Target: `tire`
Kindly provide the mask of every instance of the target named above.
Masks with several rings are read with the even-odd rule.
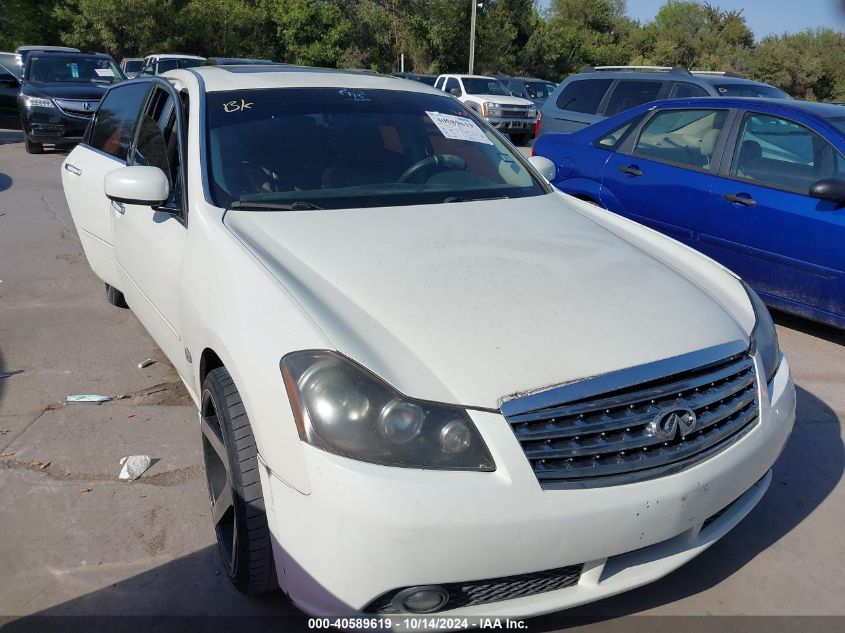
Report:
[[[531,135],[530,133],[513,133],[509,135],[512,142],[515,146],[520,147],[526,145],[530,139]]]
[[[263,593],[278,588],[269,531],[258,470],[257,450],[249,421],[239,393],[227,370],[223,366],[210,371],[203,383],[201,402],[201,421],[204,462],[211,504],[211,513],[222,561],[231,581],[239,591],[249,594]]]
[[[42,154],[44,150],[43,144],[31,141],[29,138],[25,137],[25,146],[27,153],[32,154]]]
[[[114,306],[125,309],[129,307],[125,300],[124,294],[109,284],[106,284],[106,296],[109,303]]]

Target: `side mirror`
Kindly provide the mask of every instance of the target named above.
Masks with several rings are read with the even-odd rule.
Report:
[[[454,87],[448,90],[449,93],[454,96],[460,96],[461,92],[460,88]]]
[[[146,166],[130,166],[117,169],[106,174],[104,181],[104,191],[106,196],[113,201],[128,204],[147,206],[158,206],[167,201],[170,189],[168,179],[162,170],[156,167]]]
[[[528,160],[532,165],[544,178],[550,182],[554,180],[557,175],[557,169],[555,164],[549,158],[534,155],[529,157]]]
[[[809,195],[814,198],[836,202],[841,204],[845,204],[845,180],[834,178],[826,178],[818,181],[811,186],[809,190]]]

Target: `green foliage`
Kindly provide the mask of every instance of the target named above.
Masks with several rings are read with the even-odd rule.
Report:
[[[421,72],[465,72],[468,66],[471,0],[0,0],[0,49],[8,50],[22,44],[66,44],[89,50],[109,52],[117,58],[161,52],[190,52],[208,56],[258,57],[308,65],[371,68],[380,72],[397,71],[404,53],[406,70]],[[700,69],[737,71],[778,86],[798,98],[845,101],[845,34],[828,29],[765,38],[756,43],[741,11],[723,10],[709,3],[692,0],[666,0],[653,20],[642,25],[626,15],[626,0],[553,0],[538,14],[534,0],[485,0],[478,9],[475,60],[476,72],[536,75],[558,80],[586,65],[657,64]]]

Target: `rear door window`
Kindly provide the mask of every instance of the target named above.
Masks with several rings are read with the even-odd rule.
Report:
[[[648,159],[700,169],[710,169],[712,165],[712,158],[722,129],[727,119],[728,110],[702,109],[690,109],[688,110],[668,110],[657,113],[645,124],[633,152],[634,154]]]
[[[460,85],[457,79],[451,76],[446,82],[444,90],[447,92],[451,92],[452,89],[458,89],[458,93],[461,94]]]
[[[556,106],[562,110],[588,114],[596,114],[604,96],[613,81],[612,79],[603,79],[593,79],[575,80],[566,85],[556,99]]]
[[[612,92],[605,111],[605,116],[612,116],[653,100],[656,100],[664,83],[659,81],[627,80],[620,80]]]
[[[140,111],[150,86],[146,83],[135,83],[113,88],[106,94],[99,107],[93,121],[88,141],[89,146],[110,155],[122,161],[126,161]]]

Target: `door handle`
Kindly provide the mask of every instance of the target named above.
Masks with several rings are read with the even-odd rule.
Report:
[[[757,202],[753,198],[746,194],[724,194],[723,199],[727,201],[732,203],[737,204],[744,206],[756,206]]]
[[[619,167],[619,172],[629,175],[637,177],[642,176],[643,174],[642,170],[635,166],[623,166],[625,165]]]
[[[118,213],[122,215],[125,214],[125,206],[123,203],[115,201],[111,201],[111,207]]]
[[[82,170],[74,165],[69,163],[65,163],[64,165],[64,169],[69,172],[76,175],[80,175],[82,174]]]

